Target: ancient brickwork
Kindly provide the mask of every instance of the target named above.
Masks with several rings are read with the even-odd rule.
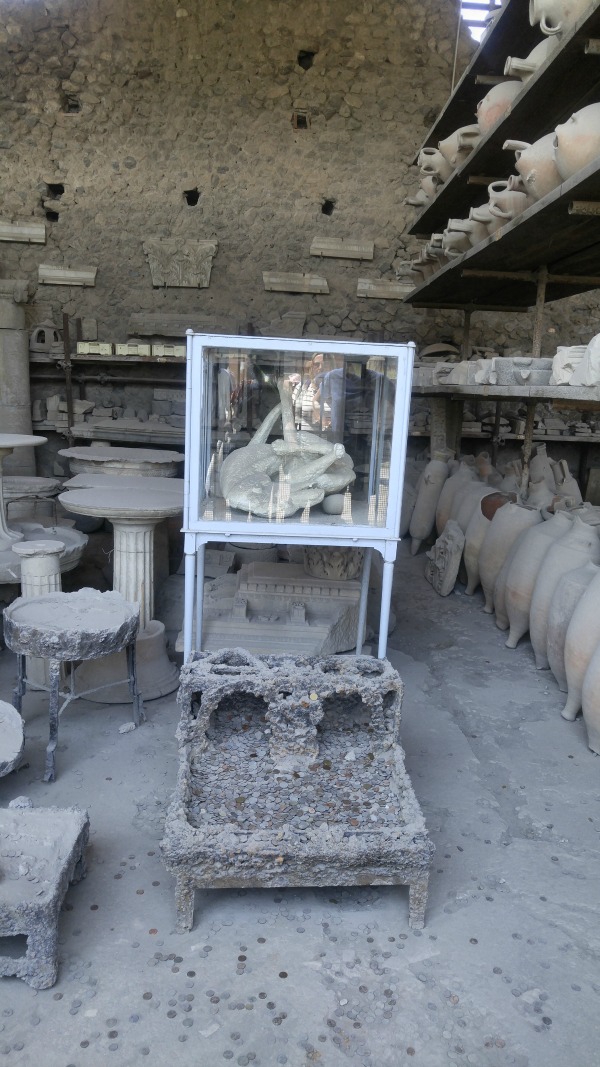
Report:
[[[203,313],[226,329],[278,332],[279,317],[290,310],[306,314],[305,334],[426,340],[458,335],[461,315],[413,311],[398,301],[356,296],[358,277],[394,282],[399,268],[420,245],[405,233],[414,210],[403,205],[405,195],[416,188],[416,171],[409,169],[416,149],[450,90],[456,28],[454,7],[445,0],[287,0],[180,0],[44,0],[0,0],[0,51],[3,115],[0,125],[0,215],[9,221],[46,221],[47,245],[3,243],[3,275],[37,282],[39,264],[98,268],[95,287],[39,286],[29,316],[34,321],[67,313],[97,318],[101,340],[125,340],[131,313]],[[154,287],[143,243],[172,240],[218,242],[208,288]],[[317,273],[327,278],[329,294],[266,292],[262,271]],[[374,259],[367,262],[310,256],[314,237],[375,241]],[[587,298],[558,313],[556,338],[576,342],[592,333]],[[493,332],[479,315],[472,338],[511,343],[530,335],[529,316],[503,318]],[[464,69],[472,45],[462,33],[457,68]]]

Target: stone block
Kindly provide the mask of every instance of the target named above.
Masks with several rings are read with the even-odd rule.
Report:
[[[409,885],[409,924],[416,928],[424,925],[429,867],[433,851],[405,766],[399,735],[402,681],[387,661],[364,657],[253,656],[238,647],[216,654],[201,653],[182,669],[178,701],[182,713],[178,729],[180,767],[176,789],[167,816],[161,848],[166,865],[176,876],[177,927],[182,932],[193,927],[194,888],[366,885]],[[370,802],[375,789],[386,800],[377,807]]]
[[[85,852],[89,830],[89,819],[86,812],[75,809],[44,808],[38,809],[26,808],[0,809],[0,840],[2,844],[0,862],[0,938],[27,937],[26,953],[21,956],[0,956],[0,975],[20,977],[35,989],[46,989],[54,984],[58,974],[58,926],[60,910],[70,884],[80,880],[85,874]]]

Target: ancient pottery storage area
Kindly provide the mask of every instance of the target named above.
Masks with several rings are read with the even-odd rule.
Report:
[[[323,1067],[563,1067],[597,1062],[600,678],[600,0],[410,1],[354,0],[148,2],[0,0],[3,113],[0,129],[0,634],[0,1058],[15,1067],[155,1064]]]

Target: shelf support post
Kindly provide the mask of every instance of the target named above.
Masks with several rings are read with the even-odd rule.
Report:
[[[531,400],[527,402],[527,410],[522,451],[523,461],[522,468],[521,491],[524,497],[527,493],[529,474],[529,468],[531,456],[533,439],[534,422],[536,407],[536,400]]]
[[[461,350],[461,358],[464,360],[469,360],[471,353],[470,337],[471,327],[471,310],[466,308],[464,309],[463,328],[463,334]]]
[[[541,266],[537,276],[537,286],[533,333],[532,346],[532,354],[534,358],[541,357],[543,318],[548,271],[547,266]]]

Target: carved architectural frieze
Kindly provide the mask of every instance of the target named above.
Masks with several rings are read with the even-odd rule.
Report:
[[[179,287],[202,288],[209,286],[213,260],[218,248],[218,242],[214,240],[181,240],[176,238],[170,239],[151,239],[144,242],[143,247],[150,269],[153,287]]]

